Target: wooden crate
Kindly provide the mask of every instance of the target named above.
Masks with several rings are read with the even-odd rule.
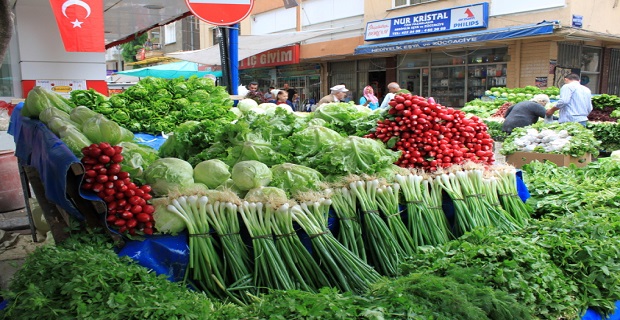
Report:
[[[537,160],[541,162],[548,161],[552,162],[559,166],[569,166],[570,164],[574,164],[578,167],[583,167],[592,161],[592,154],[587,153],[580,157],[573,157],[569,155],[556,154],[520,151],[506,156],[506,163],[510,164],[517,168],[521,168],[525,165]]]

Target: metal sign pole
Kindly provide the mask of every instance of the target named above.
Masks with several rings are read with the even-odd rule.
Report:
[[[230,81],[231,90],[228,91],[233,95],[238,95],[239,79],[239,70],[238,47],[239,23],[231,25],[229,31],[229,37],[230,39],[229,44],[230,70]]]
[[[230,72],[229,49],[229,44],[228,27],[218,27],[219,45],[221,62],[222,72],[222,84],[220,85],[227,87],[228,94],[232,94],[232,85]]]

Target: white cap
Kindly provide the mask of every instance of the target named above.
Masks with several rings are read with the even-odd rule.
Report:
[[[337,85],[329,89],[333,92],[347,92],[350,90],[346,89],[345,85]]]

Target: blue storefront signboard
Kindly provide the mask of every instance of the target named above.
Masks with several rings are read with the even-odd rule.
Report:
[[[573,14],[572,17],[572,26],[576,28],[582,28],[583,22],[583,16],[581,15],[577,15]]]
[[[488,17],[489,7],[488,3],[480,3],[466,6],[450,8],[446,9],[381,20],[368,22],[366,27],[365,40],[368,41],[426,34],[478,28],[486,28],[488,25]]]
[[[442,47],[454,45],[460,45],[465,46],[471,43],[498,40],[510,39],[552,34],[559,24],[554,21],[546,21],[537,24],[514,26],[503,28],[481,30],[458,34],[454,34],[403,40],[362,45],[358,46],[355,50],[355,54],[368,54],[405,51],[433,47]]]

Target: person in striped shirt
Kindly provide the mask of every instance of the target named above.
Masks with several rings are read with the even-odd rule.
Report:
[[[560,110],[558,122],[560,123],[569,122],[576,122],[586,126],[589,114],[593,109],[591,101],[592,95],[590,89],[580,83],[580,76],[574,73],[571,73],[564,78],[565,83],[560,90],[560,98],[554,107],[547,110],[546,115],[551,117],[556,110]]]

